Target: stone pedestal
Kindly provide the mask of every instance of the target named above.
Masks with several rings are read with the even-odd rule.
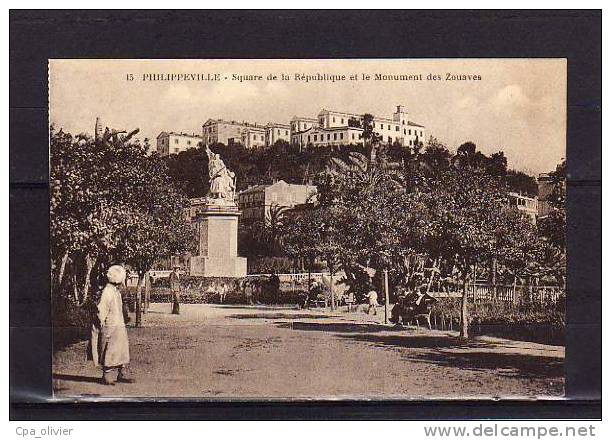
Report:
[[[245,277],[247,272],[247,259],[237,255],[237,240],[239,211],[235,204],[215,204],[204,198],[192,201],[192,206],[196,211],[195,220],[197,224],[198,236],[198,255],[190,257],[190,274],[194,276],[215,277]]]

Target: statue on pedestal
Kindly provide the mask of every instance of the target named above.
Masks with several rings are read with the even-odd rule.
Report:
[[[208,173],[210,186],[207,197],[212,203],[221,204],[235,204],[235,196],[236,182],[235,173],[228,169],[221,158],[219,154],[213,153],[207,145],[206,150],[208,158]]]
[[[240,214],[236,201],[236,181],[235,174],[226,167],[219,154],[213,153],[207,145],[205,148],[208,160],[207,176],[209,180],[210,187],[206,196],[202,198],[192,199],[191,207],[195,208],[198,233],[198,255],[191,256],[189,262],[189,272],[191,276],[241,278],[247,275],[247,259],[238,256],[238,221]]]

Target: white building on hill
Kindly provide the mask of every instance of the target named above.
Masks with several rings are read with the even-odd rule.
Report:
[[[157,151],[160,156],[167,156],[171,154],[176,154],[191,148],[197,148],[202,139],[201,137],[194,134],[190,134],[170,132],[161,132],[157,137]]]
[[[362,115],[322,109],[317,118],[294,117],[291,121],[291,142],[302,147],[309,145],[317,146],[328,145],[341,145],[362,143]],[[381,138],[383,143],[398,143],[405,146],[410,146],[418,142],[425,142],[425,127],[408,119],[408,114],[404,106],[399,105],[391,118],[374,116],[373,123],[373,129]]]

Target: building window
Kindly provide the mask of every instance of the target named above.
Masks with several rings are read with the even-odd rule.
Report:
[[[396,126],[395,128],[396,130],[394,131],[399,131],[399,126]]]
[[[352,134],[352,138],[354,141],[355,137],[355,135],[353,132]]]
[[[288,135],[288,130],[285,130],[285,135]]]
[[[317,135],[314,135],[314,141],[317,141]]]
[[[330,140],[331,137],[330,134],[327,134],[327,140]]]
[[[334,140],[337,140],[337,133],[334,133],[333,136]]]
[[[310,135],[308,135],[308,144],[310,141]]]
[[[191,145],[191,141],[189,140],[187,140],[187,145]]]
[[[344,124],[344,118],[341,118],[341,124]]]
[[[175,144],[178,144],[179,142],[179,140],[177,139],[175,139]]]
[[[343,139],[343,133],[340,133],[340,139]]]
[[[332,118],[333,122],[335,122],[335,117]]]
[[[409,131],[409,135],[413,134],[411,132],[411,128]]]

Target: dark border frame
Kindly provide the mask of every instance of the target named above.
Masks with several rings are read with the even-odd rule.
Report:
[[[596,10],[380,11],[70,11],[12,10],[9,15],[10,43],[10,222],[10,416],[12,420],[141,419],[396,419],[549,418],[601,418],[601,316],[601,153],[602,11]],[[47,59],[52,58],[382,58],[560,57],[568,60],[567,156],[569,169],[567,210],[568,226],[568,280],[566,378],[567,401],[363,402],[199,402],[45,403],[51,391],[51,350],[48,276],[48,160]]]

